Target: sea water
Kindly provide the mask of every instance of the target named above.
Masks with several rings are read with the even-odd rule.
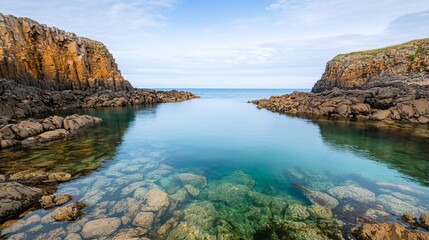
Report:
[[[87,114],[103,118],[103,123],[82,130],[63,141],[41,146],[0,152],[0,168],[3,173],[22,170],[65,171],[75,176],[74,180],[59,185],[58,192],[71,194],[74,201],[81,201],[86,205],[82,217],[75,222],[56,222],[49,216],[53,210],[36,210],[2,232],[7,237],[19,239],[44,239],[78,234],[82,237],[94,238],[85,231],[85,224],[96,219],[120,219],[120,225],[96,237],[109,239],[115,236],[148,236],[155,239],[268,239],[274,236],[269,231],[278,231],[279,221],[286,232],[304,231],[288,237],[317,237],[320,221],[309,218],[294,217],[291,206],[311,207],[315,203],[308,191],[330,195],[338,200],[339,205],[331,210],[334,215],[325,221],[334,222],[339,229],[344,229],[350,219],[342,210],[351,205],[357,215],[377,220],[397,218],[404,213],[418,214],[429,209],[429,156],[428,139],[405,132],[389,131],[363,124],[311,120],[260,110],[246,101],[290,93],[294,90],[274,89],[188,89],[202,98],[183,102],[134,107],[89,109],[59,112],[60,116],[72,113]],[[168,195],[168,207],[154,210],[155,218],[148,226],[140,226],[134,220],[148,200],[146,194],[152,189],[159,189]],[[350,186],[357,186],[360,192],[355,196],[346,189]],[[290,224],[306,223],[305,228],[292,228]],[[378,216],[371,210],[378,210],[389,215]],[[335,233],[330,233],[323,237],[334,238]],[[359,198],[359,194],[366,194],[364,199]],[[344,222],[338,225],[335,218]]]

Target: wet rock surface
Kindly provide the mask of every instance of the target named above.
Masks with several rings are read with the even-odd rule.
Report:
[[[62,205],[66,203],[73,198],[72,197],[72,196],[68,194],[58,194],[60,195],[56,195],[42,196],[40,203],[41,207],[45,209],[49,209],[54,207]]]
[[[32,116],[36,114],[58,110],[81,108],[110,107],[115,107],[159,103],[178,102],[197,98],[199,97],[189,92],[175,91],[158,91],[146,89],[137,89],[131,88],[128,90],[115,91],[111,90],[105,90],[101,89],[96,91],[88,89],[82,90],[72,90],[54,91],[21,84],[15,81],[2,79],[0,77],[0,85],[2,86],[0,94],[0,111],[5,118],[4,122],[8,119],[18,119]],[[44,124],[48,125],[52,123],[48,119]],[[56,127],[54,123],[55,128],[60,128],[57,124]]]
[[[258,108],[263,108],[276,112],[312,118],[347,119],[360,120],[387,121],[394,122],[424,124],[429,124],[429,63],[428,59],[429,47],[429,39],[422,39],[413,41],[400,45],[385,48],[339,55],[332,60],[328,62],[321,79],[314,86],[311,93],[296,92],[280,96],[274,96],[269,99],[254,100],[249,102],[256,104]]]
[[[85,205],[79,202],[75,202],[66,206],[57,208],[51,213],[51,216],[57,221],[73,221],[80,217],[82,214],[81,210],[83,209]]]
[[[86,238],[95,238],[99,237],[108,236],[115,232],[121,225],[121,220],[118,218],[101,218],[103,219],[99,219],[87,222],[83,227],[82,231],[82,235]]]
[[[331,90],[327,90],[320,93],[311,93],[297,92],[280,96],[274,96],[269,99],[265,99],[250,101],[260,108],[264,108],[274,112],[312,118],[344,119],[363,120],[423,124],[429,123],[429,89],[424,87],[400,87],[385,86],[378,87],[348,90],[335,88]]]
[[[98,239],[339,239],[359,239],[360,233],[369,231],[351,229],[369,223],[390,225],[399,222],[404,225],[387,231],[396,233],[398,228],[405,227],[400,236],[424,236],[423,226],[425,215],[414,215],[409,213],[411,219],[417,219],[416,230],[410,230],[406,223],[399,220],[412,204],[418,206],[419,212],[426,212],[423,201],[427,193],[423,188],[387,183],[378,182],[371,185],[362,177],[348,176],[334,176],[327,171],[313,171],[304,169],[286,170],[283,185],[289,182],[294,191],[299,191],[304,199],[299,201],[282,194],[278,194],[270,188],[260,186],[263,182],[257,181],[243,171],[237,171],[213,180],[202,171],[197,173],[183,169],[177,170],[163,163],[164,157],[158,153],[144,148],[122,153],[127,162],[115,162],[106,166],[104,170],[82,178],[67,182],[65,187],[61,187],[57,194],[72,194],[74,199],[86,205],[81,216],[71,204],[55,207],[51,210],[30,212],[20,220],[7,223],[7,228],[1,233],[13,239],[43,238]],[[37,173],[23,172],[15,175],[16,178],[30,178],[38,177],[46,180],[51,173],[41,172]],[[399,199],[403,205],[396,210],[402,215],[394,215],[390,210],[392,206],[397,204]],[[46,205],[53,206],[55,201],[53,196],[45,196]],[[305,179],[317,179],[317,184],[305,181]],[[304,184],[298,187],[292,185],[295,181]]]
[[[0,127],[0,149],[10,147],[17,145],[31,145],[58,140],[66,138],[69,134],[83,127],[96,124],[102,121],[100,118],[87,115],[79,115],[75,114],[64,118],[57,116],[53,116],[43,119],[36,120],[32,119],[21,121],[17,123],[13,123],[2,125]]]
[[[37,203],[39,198],[42,194],[42,190],[37,188],[32,187],[28,187],[16,182],[7,182],[5,183],[0,183],[0,219],[3,221],[7,220],[18,215],[33,205]]]

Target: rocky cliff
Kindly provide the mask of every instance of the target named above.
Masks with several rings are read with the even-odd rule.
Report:
[[[429,85],[429,39],[422,39],[412,41],[402,44],[385,48],[339,55],[327,63],[326,69],[321,78],[314,86],[312,92],[319,92],[331,89],[335,87],[342,88],[370,87],[388,85],[394,86],[415,85]]]
[[[123,90],[132,86],[123,79],[113,57],[104,45],[100,42],[77,36],[73,33],[66,32],[62,30],[42,24],[27,18],[18,18],[7,14],[7,16],[0,14],[0,78],[17,80],[20,84],[33,86],[48,90],[74,90],[97,89]]]

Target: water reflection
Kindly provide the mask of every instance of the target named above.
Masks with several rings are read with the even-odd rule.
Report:
[[[73,175],[84,174],[100,167],[103,162],[110,159],[115,155],[117,148],[121,143],[124,135],[132,122],[135,121],[137,110],[148,116],[154,116],[157,108],[148,106],[146,107],[102,108],[96,109],[79,109],[71,111],[65,111],[48,114],[51,115],[56,114],[61,116],[65,116],[76,113],[79,114],[86,114],[103,118],[103,123],[83,129],[71,135],[65,140],[44,145],[11,149],[7,149],[0,151],[0,172],[5,174],[27,170],[42,170],[48,172],[65,171]],[[45,116],[37,116],[40,118]]]
[[[351,151],[362,156],[386,165],[398,171],[411,180],[418,182],[425,186],[429,186],[429,150],[428,145],[429,139],[415,134],[411,134],[410,131],[422,131],[424,128],[415,127],[414,129],[408,129],[392,128],[388,126],[383,126],[379,124],[369,123],[337,122],[319,121],[317,123],[320,128],[320,134],[324,141],[344,151]]]

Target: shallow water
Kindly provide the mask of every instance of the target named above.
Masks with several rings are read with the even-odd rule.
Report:
[[[68,141],[21,150],[0,151],[0,168],[3,173],[31,168],[49,171],[66,171],[81,177],[60,185],[57,192],[73,194],[73,201],[82,201],[87,205],[82,218],[75,223],[56,223],[48,216],[53,210],[36,210],[3,232],[7,236],[18,239],[43,239],[57,237],[62,238],[71,233],[77,233],[85,237],[82,227],[86,222],[96,219],[117,217],[122,218],[120,226],[106,238],[138,228],[131,222],[144,204],[141,199],[150,189],[157,188],[169,194],[169,207],[155,212],[156,217],[151,227],[139,228],[138,236],[146,235],[156,238],[181,239],[204,238],[211,239],[270,238],[255,232],[271,220],[288,218],[287,206],[294,202],[309,207],[311,202],[296,185],[303,186],[309,190],[332,194],[331,189],[338,186],[358,186],[370,192],[370,201],[335,196],[340,202],[339,206],[332,210],[338,219],[349,221],[347,214],[342,215],[342,207],[348,204],[354,206],[356,214],[371,218],[367,211],[375,208],[389,214],[378,219],[397,218],[401,213],[410,212],[416,215],[429,209],[429,139],[416,137],[404,132],[385,131],[366,124],[361,125],[321,121],[314,121],[282,115],[259,109],[246,101],[292,92],[289,90],[217,90],[192,89],[203,98],[184,102],[134,108],[109,108],[80,110],[76,112],[99,116],[105,120],[102,124],[84,130],[70,137]],[[198,183],[187,184],[178,178],[179,173],[190,173],[198,175]],[[307,222],[307,238],[312,238],[313,230],[312,222]],[[175,223],[166,228],[169,219]],[[162,225],[166,231],[158,232]],[[65,115],[71,112],[61,112]]]

